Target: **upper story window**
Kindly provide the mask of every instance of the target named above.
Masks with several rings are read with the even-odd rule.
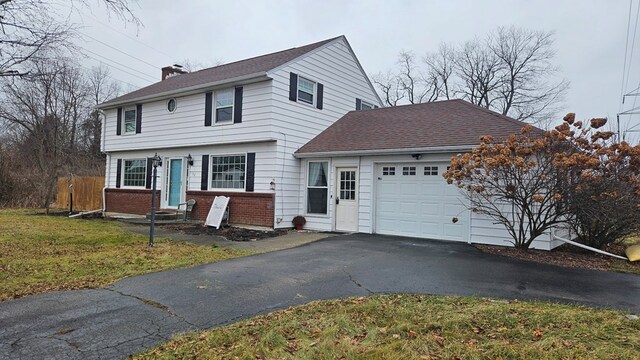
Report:
[[[374,105],[370,103],[363,101],[361,103],[361,110],[366,110],[373,109],[374,107]]]
[[[123,185],[127,187],[145,187],[146,177],[146,159],[133,159],[129,160],[124,160],[123,163]]]
[[[167,105],[167,109],[169,112],[173,112],[176,110],[177,106],[177,102],[175,98],[172,98],[168,100]]]
[[[314,104],[314,99],[315,89],[316,83],[305,78],[299,77],[298,80],[298,100],[310,104]]]
[[[238,189],[243,190],[245,189],[246,167],[246,155],[231,155],[227,156],[211,156],[211,188],[216,189]]]
[[[233,121],[234,94],[234,89],[224,89],[226,90],[215,91],[215,123],[228,123]]]
[[[136,133],[136,108],[135,106],[133,107],[125,108],[124,111],[124,132],[125,134],[132,133]]]

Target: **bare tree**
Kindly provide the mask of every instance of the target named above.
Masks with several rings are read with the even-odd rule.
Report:
[[[383,99],[384,103],[388,106],[396,106],[405,96],[405,95],[401,88],[400,82],[398,76],[393,74],[389,71],[385,73],[379,73],[372,76],[372,80],[382,94]]]
[[[416,63],[412,53],[404,51],[399,54],[397,67],[385,74],[374,77],[374,82],[390,107],[404,103],[416,103],[455,98],[461,98],[475,104],[518,119],[532,122],[546,127],[545,120],[551,119],[558,110],[559,105],[563,100],[569,85],[567,81],[558,78],[558,68],[552,64],[555,56],[553,36],[552,32],[523,30],[512,26],[498,28],[483,39],[475,39],[458,46],[441,44],[437,51],[426,55],[421,64]]]
[[[95,108],[96,105],[113,98],[117,96],[122,92],[118,82],[113,80],[110,76],[110,72],[108,68],[104,66],[92,68],[87,78],[90,101],[91,108],[89,114],[81,126],[81,144],[88,154],[96,158],[102,158],[100,146],[102,131],[103,114]]]
[[[61,22],[52,15],[51,9],[56,3],[51,0],[0,0],[0,76],[23,76],[33,70],[27,67],[28,60],[40,57],[44,54],[50,56],[55,52],[59,55],[73,47],[71,40],[76,34],[76,29],[73,24]],[[114,15],[123,20],[139,25],[140,21],[133,13],[127,0],[95,0],[105,6],[108,14]],[[83,0],[71,0],[70,4],[88,8],[95,1]]]

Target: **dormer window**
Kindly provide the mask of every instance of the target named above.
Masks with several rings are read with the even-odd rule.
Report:
[[[124,111],[124,133],[127,134],[132,133],[132,134],[136,133],[136,108],[135,106],[133,107],[125,108]]]
[[[224,89],[226,90],[215,91],[215,124],[224,123],[229,123],[233,121],[234,94],[234,89]]]
[[[314,104],[314,99],[315,89],[316,83],[305,78],[299,77],[298,80],[298,100],[310,104]]]

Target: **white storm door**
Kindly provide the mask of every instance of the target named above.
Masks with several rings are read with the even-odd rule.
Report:
[[[357,172],[357,168],[338,168],[336,172],[335,221],[335,231],[354,232],[358,231],[358,210],[357,201],[358,195]]]

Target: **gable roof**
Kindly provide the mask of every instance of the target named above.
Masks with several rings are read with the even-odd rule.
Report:
[[[472,104],[463,100],[456,99],[444,101],[349,112],[302,147],[296,153],[296,157],[309,157],[315,155],[333,155],[377,152],[382,153],[400,150],[409,151],[419,149],[426,151],[437,148],[447,149],[470,148],[480,143],[480,135],[490,135],[496,138],[502,138],[514,133],[519,133],[525,123]]]
[[[201,85],[205,86],[208,84],[255,74],[265,73],[270,70],[276,68],[320,47],[344,36],[337,37],[306,45],[251,58],[193,72],[170,77],[166,79],[126,94],[103,103],[100,107],[148,97],[165,93],[177,90],[190,88]]]

